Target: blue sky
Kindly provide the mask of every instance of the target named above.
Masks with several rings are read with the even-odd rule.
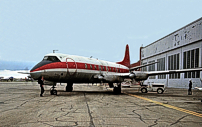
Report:
[[[15,61],[39,62],[45,54],[50,53],[55,49],[59,50],[58,53],[86,56],[87,57],[93,56],[95,58],[114,62],[121,61],[123,58],[126,44],[129,44],[131,60],[132,63],[137,62],[139,58],[139,49],[141,45],[145,46],[159,39],[184,26],[202,17],[202,1],[200,0],[121,0],[0,0],[0,60]]]

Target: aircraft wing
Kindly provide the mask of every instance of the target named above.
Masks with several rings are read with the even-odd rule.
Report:
[[[19,72],[17,73],[24,74],[30,74],[30,72]]]
[[[186,69],[178,70],[174,70],[160,71],[154,71],[146,72],[144,73],[148,74],[148,76],[156,75],[167,74],[180,73],[188,72],[197,71],[202,71],[202,68],[194,68],[192,69]]]
[[[202,88],[196,87],[194,88],[202,91]]]
[[[159,62],[153,62],[148,64],[137,66],[130,68],[130,71],[138,69],[144,67],[157,63]]]
[[[166,74],[181,73],[187,72],[198,71],[202,71],[202,68],[196,68],[192,69],[189,69],[175,70],[159,71],[144,72],[140,71],[133,71],[129,73],[117,73],[112,75],[124,78],[128,78],[135,79],[137,81],[148,80],[146,79],[150,76],[157,75]]]

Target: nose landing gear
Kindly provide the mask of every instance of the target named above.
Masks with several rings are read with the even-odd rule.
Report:
[[[53,95],[57,95],[57,90],[54,88],[57,88],[53,85],[50,89],[50,94]]]

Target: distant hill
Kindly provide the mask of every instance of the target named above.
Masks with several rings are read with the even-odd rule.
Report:
[[[14,61],[4,61],[0,60],[0,70],[29,70],[33,68],[37,63],[35,62],[28,62]]]

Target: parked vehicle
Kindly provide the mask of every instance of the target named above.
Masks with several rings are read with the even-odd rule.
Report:
[[[153,92],[157,92],[159,94],[163,94],[163,93],[165,90],[165,84],[161,83],[152,83],[148,82],[149,83],[145,85],[145,84],[140,86],[142,87],[140,88],[142,93],[147,93],[149,91]]]

